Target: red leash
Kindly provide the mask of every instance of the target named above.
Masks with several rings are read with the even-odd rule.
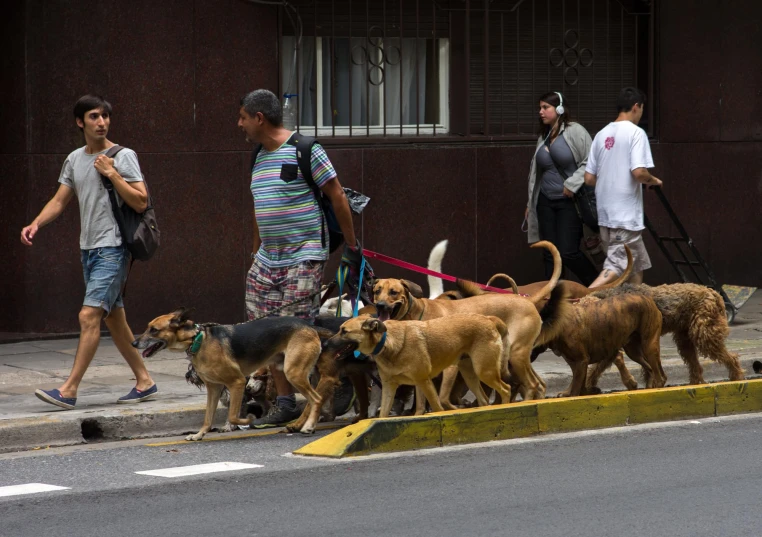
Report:
[[[375,259],[385,263],[389,264],[420,273],[440,278],[452,282],[456,282],[458,278],[438,272],[401,260],[372,251],[363,248],[363,255],[370,259]],[[513,290],[497,288],[479,283],[473,282],[481,288],[489,291],[503,293],[513,294]]]

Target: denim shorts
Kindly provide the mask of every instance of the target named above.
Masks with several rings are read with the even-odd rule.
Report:
[[[124,306],[121,294],[128,272],[130,256],[128,251],[122,246],[115,247],[103,247],[80,251],[86,289],[83,305],[103,309],[108,315],[113,307],[123,308]]]

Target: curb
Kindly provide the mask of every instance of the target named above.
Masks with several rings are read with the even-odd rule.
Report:
[[[175,436],[197,431],[203,422],[206,404],[196,406],[146,412],[135,410],[125,410],[97,415],[56,416],[48,416],[0,421],[0,453],[31,450],[98,442],[166,436]],[[224,423],[227,415],[227,408],[218,408],[214,423]]]
[[[321,438],[294,451],[295,455],[339,458],[519,438],[548,433],[566,432],[665,421],[700,418],[762,411],[762,379],[691,386],[639,390],[609,394],[523,402],[479,408],[441,412],[427,415],[364,420]]]

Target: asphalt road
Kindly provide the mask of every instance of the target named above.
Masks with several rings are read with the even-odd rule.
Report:
[[[656,424],[527,439],[356,460],[334,461],[294,457],[286,454],[310,439],[281,435],[214,442],[146,446],[146,440],[0,456],[0,494],[5,486],[36,482],[68,488],[30,495],[0,497],[0,535],[11,537],[54,535],[61,537],[162,535],[167,536],[409,536],[423,537],[509,535],[542,536],[762,536],[759,504],[762,481],[762,460],[758,447],[762,429],[762,414]],[[161,477],[134,472],[218,462],[232,462],[262,465],[246,469],[186,477]]]

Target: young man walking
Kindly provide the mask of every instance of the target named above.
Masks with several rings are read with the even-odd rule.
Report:
[[[277,96],[268,90],[260,89],[247,94],[241,101],[238,124],[250,143],[262,145],[252,167],[250,187],[254,202],[252,265],[246,279],[246,311],[249,319],[265,315],[288,315],[313,320],[319,311],[319,292],[322,282],[325,262],[328,258],[327,231],[325,245],[322,240],[323,213],[297,162],[297,150],[292,140],[293,132],[283,127],[281,104]],[[349,204],[334,169],[323,148],[315,143],[311,150],[310,161],[313,180],[331,202],[346,243],[343,256],[350,264],[359,266],[362,256],[360,245],[355,236]],[[277,403],[267,415],[252,422],[253,428],[281,427],[299,416],[293,389],[281,370],[271,367],[277,393]],[[275,313],[276,308],[303,299]]]
[[[662,181],[649,173],[648,169],[654,166],[647,135],[638,125],[642,117],[646,98],[644,93],[636,88],[628,87],[622,89],[617,100],[618,118],[596,134],[591,147],[585,172],[585,184],[595,187],[601,238],[608,253],[602,271],[590,287],[597,287],[613,281],[626,270],[627,260],[624,243],[630,248],[633,256],[633,272],[628,281],[632,283],[642,283],[644,271],[652,266],[642,238],[644,226],[643,185],[662,186]]]
[[[101,176],[105,176],[112,184],[117,194],[117,198],[140,213],[147,208],[147,194],[135,152],[124,148],[113,159],[104,155],[114,144],[107,137],[111,119],[112,106],[100,96],[87,95],[80,98],[74,106],[75,122],[84,135],[86,145],[72,152],[65,161],[58,181],[60,185],[56,193],[32,222],[21,230],[21,242],[30,247],[40,228],[56,220],[75,196],[78,200],[81,224],[80,249],[86,290],[84,301],[79,313],[80,337],[73,367],[68,378],[60,388],[51,390],[36,390],[35,395],[42,400],[65,409],[75,408],[80,383],[95,354],[100,340],[101,320],[105,321],[114,342],[135,376],[137,385],[117,403],[130,403],[142,401],[156,395],[157,388],[136,349],[131,346],[134,336],[127,323],[121,292],[127,277],[130,254],[123,245],[119,229],[112,211],[108,193],[102,182]]]

